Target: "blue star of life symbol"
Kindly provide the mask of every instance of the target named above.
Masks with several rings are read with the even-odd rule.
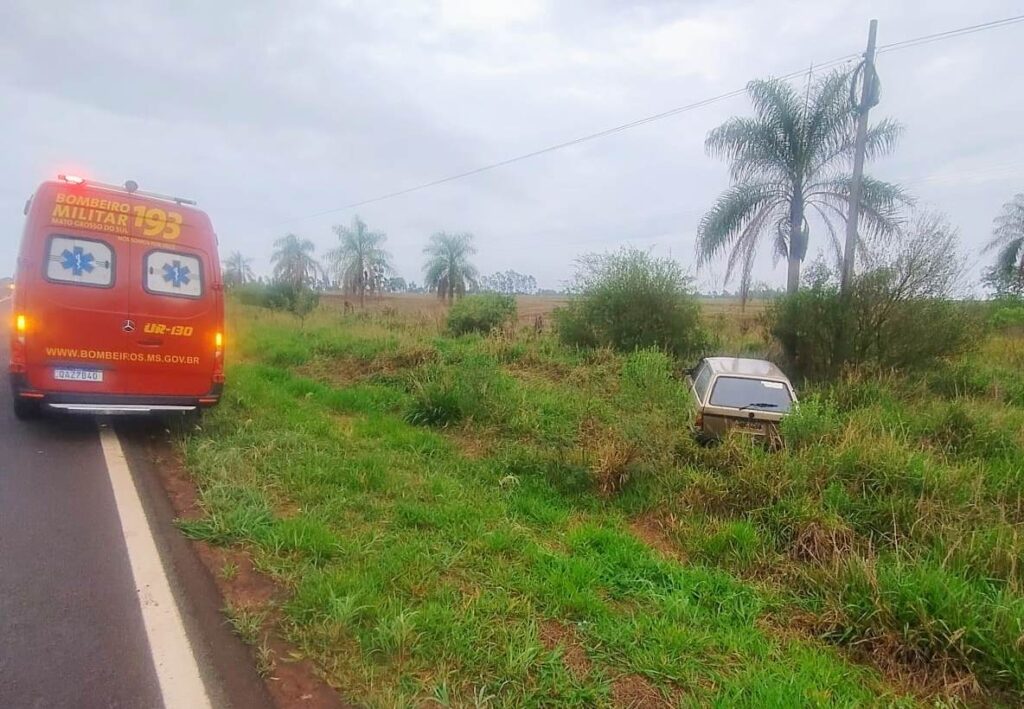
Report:
[[[163,269],[163,278],[165,282],[169,282],[174,288],[180,288],[190,282],[190,270],[188,266],[181,264],[180,260],[174,260],[172,263],[164,264]]]
[[[81,276],[85,273],[91,273],[95,267],[93,263],[95,259],[92,253],[85,252],[83,248],[79,246],[75,246],[72,250],[64,249],[61,255],[61,266],[66,270],[70,270],[74,276]]]

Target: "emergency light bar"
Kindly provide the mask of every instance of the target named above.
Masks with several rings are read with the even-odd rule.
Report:
[[[115,185],[93,181],[89,181],[89,185],[94,187],[136,195],[171,201],[181,205],[197,205],[196,201],[189,199],[152,192],[138,190],[138,184],[129,179],[124,185]],[[86,183],[85,178],[73,175],[58,174],[57,179],[72,185],[82,185]]]

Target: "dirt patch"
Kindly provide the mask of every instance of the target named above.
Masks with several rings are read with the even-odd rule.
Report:
[[[645,544],[654,549],[667,558],[678,561],[685,561],[685,556],[677,544],[672,540],[670,530],[677,524],[674,515],[666,515],[655,512],[646,512],[635,518],[629,524],[631,532]]]
[[[256,570],[248,553],[241,549],[215,547],[203,542],[191,541],[191,546],[212,577],[225,605],[235,609],[266,611],[260,645],[251,648],[254,663],[264,677],[264,683],[276,706],[282,709],[333,709],[350,706],[335,691],[321,679],[315,665],[282,637],[279,626],[280,618],[275,609],[287,594],[269,578]],[[146,449],[177,517],[185,519],[195,519],[202,516],[197,489],[177,452],[168,441],[154,437],[149,439]]]
[[[636,674],[626,674],[614,679],[611,686],[612,701],[614,706],[626,709],[637,709],[653,707],[672,707],[672,702],[661,694],[659,690],[645,678]]]
[[[470,460],[481,460],[490,456],[493,448],[493,442],[497,437],[484,436],[467,429],[450,429],[446,432],[446,436],[464,457]]]
[[[186,470],[179,455],[174,452],[170,444],[150,437],[146,449],[148,455],[159,475],[163,487],[166,492],[176,516],[181,519],[192,520],[202,517],[203,513],[198,500],[198,490]]]
[[[553,651],[561,647],[563,663],[569,672],[578,679],[585,677],[591,670],[592,664],[577,636],[575,630],[558,621],[552,620],[546,620],[541,623],[539,630],[540,639],[546,650]]]

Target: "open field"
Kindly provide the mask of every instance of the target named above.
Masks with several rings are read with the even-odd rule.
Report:
[[[443,321],[447,311],[447,304],[432,294],[384,294],[377,296],[367,296],[364,309],[371,313],[391,313],[410,316],[416,316]],[[547,317],[553,310],[569,301],[570,296],[538,296],[518,295],[516,299],[520,322],[532,322],[537,315]],[[333,293],[327,293],[321,296],[321,303],[324,308],[344,312],[346,301],[353,311],[359,309],[358,298],[353,296]]]
[[[974,354],[913,378],[863,374],[805,394],[802,409],[786,423],[787,449],[774,454],[733,439],[714,449],[697,446],[686,429],[693,413],[677,376],[681,365],[656,352],[575,351],[530,327],[488,336],[446,337],[427,299],[398,297],[366,313],[347,314],[329,301],[300,328],[292,317],[253,308],[232,308],[230,383],[221,406],[181,442],[206,515],[181,525],[192,537],[245,551],[284,590],[279,599],[232,611],[235,622],[250,629],[272,615],[285,635],[349,700],[368,705],[515,706],[671,706],[914,705],[939,701],[1016,705],[1024,698],[1024,344],[1019,336],[993,334]],[[753,310],[740,317],[732,304],[714,302],[705,311],[722,351],[767,350]]]

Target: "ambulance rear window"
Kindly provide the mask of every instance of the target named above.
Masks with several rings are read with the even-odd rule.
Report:
[[[114,253],[109,245],[99,240],[61,235],[52,235],[49,240],[45,275],[47,279],[53,282],[104,288],[112,286],[114,279]]]
[[[153,294],[193,298],[199,298],[203,292],[203,283],[201,263],[197,257],[189,254],[167,251],[155,250],[147,253],[144,258],[145,290]]]

